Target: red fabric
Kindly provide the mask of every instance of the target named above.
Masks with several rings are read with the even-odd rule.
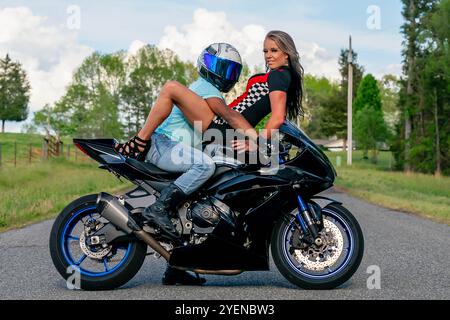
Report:
[[[250,78],[248,82],[246,87],[246,91],[240,96],[231,102],[228,106],[229,108],[233,108],[246,98],[248,94],[249,89],[256,83],[260,83],[267,82],[269,73],[268,73],[260,75],[256,75]]]

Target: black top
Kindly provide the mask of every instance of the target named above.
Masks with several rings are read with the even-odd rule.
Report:
[[[291,75],[289,67],[285,66],[280,67],[280,68],[272,70],[265,74],[258,74],[251,77],[248,81],[246,91],[232,102],[228,106],[243,115],[246,120],[254,127],[266,116],[271,112],[269,93],[275,91],[281,91],[288,92],[291,81]],[[218,129],[225,138],[226,136],[226,129],[233,129],[223,118],[216,116],[211,123],[204,135],[207,135],[207,141],[212,133],[211,131],[208,135],[208,130],[213,129]]]

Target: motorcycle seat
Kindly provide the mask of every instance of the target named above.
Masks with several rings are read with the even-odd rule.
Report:
[[[169,180],[174,180],[180,176],[183,172],[168,172],[161,169],[149,162],[144,162],[129,158],[127,157],[126,162],[140,171],[151,176],[155,176]],[[229,163],[223,162],[216,162],[216,168],[215,172],[211,178],[213,178],[226,172],[234,169],[238,167],[238,166]]]
[[[126,162],[140,171],[151,176],[157,176],[169,180],[178,178],[182,173],[180,172],[168,172],[161,169],[149,162],[144,162],[129,158],[128,159],[127,157]]]

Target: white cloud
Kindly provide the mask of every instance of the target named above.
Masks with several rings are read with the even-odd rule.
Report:
[[[127,52],[127,58],[131,56],[136,54],[139,50],[140,49],[146,45],[145,43],[139,40],[134,40],[130,45]]]
[[[252,67],[263,67],[264,65],[262,49],[263,41],[267,31],[263,26],[254,24],[247,25],[237,30],[228,20],[225,12],[215,12],[204,9],[198,9],[194,11],[192,23],[179,27],[172,25],[167,26],[163,36],[158,44],[159,48],[169,48],[178,54],[181,59],[195,62],[200,52],[209,44],[215,42],[227,42],[235,46],[240,53],[245,63]],[[322,75],[334,78],[338,78],[339,74],[337,62],[337,57],[330,54],[316,43],[310,42],[301,42],[301,46],[297,46],[306,72],[311,74]]]
[[[0,56],[3,57],[8,53],[13,60],[17,60],[22,64],[28,75],[31,86],[30,111],[38,111],[47,103],[53,103],[63,95],[66,87],[71,81],[73,72],[93,50],[86,46],[78,44],[76,32],[68,29],[64,26],[52,26],[46,25],[46,17],[34,15],[28,7],[0,8]]]
[[[228,20],[224,12],[214,12],[203,9],[198,9],[194,11],[192,23],[182,26],[180,31],[176,26],[170,25],[165,28],[164,34],[158,44],[159,49],[167,48],[172,50],[178,54],[182,60],[196,61],[199,54],[205,47],[211,43],[218,42],[228,42],[237,48],[245,62],[250,65],[263,65],[262,44],[266,31],[262,26],[253,24],[244,26],[241,30],[237,30]]]
[[[306,74],[312,74],[318,76],[323,76],[334,79],[339,79],[340,77],[338,62],[337,56],[331,54],[324,48],[320,46],[316,43],[302,42],[301,45],[297,46],[301,58],[301,62]]]
[[[402,64],[388,64],[390,65],[379,67],[379,68],[375,70],[374,75],[376,78],[381,79],[384,75],[391,74],[395,75],[400,78],[401,77],[403,72],[402,68]]]

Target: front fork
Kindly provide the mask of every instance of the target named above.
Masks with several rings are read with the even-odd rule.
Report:
[[[311,217],[310,209],[309,211],[308,206],[300,195],[297,195],[297,199],[299,211],[296,216],[296,218],[300,225],[304,234],[312,240],[317,246],[320,246],[324,243],[319,235],[319,231],[315,221],[318,220]]]

